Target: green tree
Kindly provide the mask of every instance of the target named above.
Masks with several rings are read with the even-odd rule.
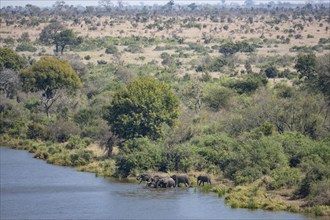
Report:
[[[178,108],[179,106],[179,101],[176,95],[171,90],[169,86],[150,77],[141,77],[131,82],[126,88],[118,91],[114,96],[111,104],[108,108],[105,117],[111,127],[112,132],[120,138],[127,139],[142,137],[147,137],[151,139],[156,139],[161,137],[161,129],[163,124],[167,124],[171,127],[174,126],[179,114]]]
[[[7,48],[1,48],[0,46],[0,70],[6,69],[19,70],[23,68],[27,63],[25,59],[24,59],[16,53],[11,49]]]
[[[219,51],[221,53],[225,55],[226,56],[232,55],[238,52],[239,52],[239,46],[236,44],[232,42],[227,42],[229,43],[226,43],[220,46]]]
[[[265,74],[267,78],[276,78],[278,76],[279,72],[277,68],[273,66],[270,67],[269,67],[265,70]]]
[[[330,54],[328,54],[321,57],[319,57],[316,67],[317,77],[317,90],[321,91],[328,99],[329,102],[330,100]]]
[[[294,67],[300,74],[300,78],[305,78],[308,80],[314,80],[316,71],[316,66],[317,62],[315,54],[309,53],[311,54],[302,55],[302,54],[298,56],[298,59]]]
[[[42,100],[47,116],[50,117],[50,110],[55,101],[60,97],[62,91],[66,89],[73,90],[82,87],[82,84],[79,78],[72,68],[70,64],[66,61],[57,59],[52,57],[42,57],[40,60],[30,67],[24,70],[20,73],[20,77],[23,83],[24,90],[34,92],[42,91]]]
[[[61,31],[64,30],[64,26],[58,22],[53,22],[55,23],[51,23],[44,28],[43,29],[40,34],[39,36],[39,40],[43,43],[47,45],[52,45],[54,43],[54,39],[56,35],[57,34]]]
[[[55,48],[55,52],[58,53],[60,47],[61,53],[62,55],[66,45],[80,45],[78,44],[82,43],[82,37],[76,37],[76,34],[72,31],[74,30],[67,29],[65,30],[64,30],[55,35],[54,40]]]
[[[203,98],[203,100],[208,108],[209,108],[213,111],[217,111],[221,109],[221,108],[225,108],[228,107],[232,95],[232,91],[228,88],[216,85],[214,86],[210,86],[210,87],[206,89],[206,94]]]

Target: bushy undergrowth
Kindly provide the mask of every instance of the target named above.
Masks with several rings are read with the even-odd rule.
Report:
[[[204,56],[188,67],[201,72],[201,77],[195,77],[187,73],[183,76],[179,75],[186,66],[180,64],[178,56],[164,53],[160,56],[164,61],[161,66],[154,62],[146,63],[142,65],[104,62],[100,65],[88,64],[88,72],[79,76],[84,85],[75,95],[72,91],[60,97],[53,105],[48,118],[43,111],[43,102],[38,93],[25,93],[18,89],[15,97],[8,97],[2,91],[0,106],[0,141],[5,145],[12,145],[19,149],[24,149],[34,153],[36,157],[53,164],[78,167],[79,170],[93,172],[99,175],[125,177],[148,171],[179,172],[189,173],[202,172],[230,181],[235,185],[231,188],[223,187],[217,190],[218,196],[225,196],[227,203],[233,207],[262,208],[273,210],[292,210],[297,209],[281,203],[278,197],[269,197],[266,191],[289,189],[294,192],[291,196],[295,199],[302,199],[315,208],[314,212],[325,213],[325,209],[321,207],[329,205],[330,152],[329,119],[329,98],[327,91],[327,66],[316,66],[309,71],[301,68],[299,73],[287,74],[295,80],[270,83],[264,75],[251,72],[239,75],[230,71],[236,60],[232,54],[214,58],[205,55],[211,48],[192,43],[187,47],[175,48],[182,51],[191,50]],[[179,119],[168,125],[154,110],[156,105],[161,98],[152,96],[152,101],[146,102],[144,98],[142,107],[126,109],[139,96],[133,96],[133,100],[128,100],[129,84],[139,77],[154,77],[166,85],[180,101],[179,110],[180,114],[171,115],[161,114],[165,117]],[[126,46],[126,52],[135,53],[141,51],[144,46],[159,43],[159,39],[147,39],[136,37],[114,38],[88,39],[73,50],[89,50],[100,47],[109,49],[109,53],[117,52],[110,45]],[[135,126],[140,133],[125,137],[110,132],[112,123],[106,118],[107,108],[114,100],[121,101],[123,107],[129,114],[120,115],[121,123],[126,125],[129,129]],[[278,58],[265,58],[263,65],[274,67],[267,70],[266,75],[271,78],[279,77],[280,72],[272,64],[277,62]],[[224,70],[232,72],[215,80],[209,72],[220,72]],[[101,156],[89,148],[91,144],[104,147]],[[145,133],[147,129],[157,131],[157,136],[148,137]],[[148,115],[155,120],[148,124],[142,119]],[[172,105],[169,99],[164,99],[163,105],[167,107]],[[162,39],[164,43],[177,44],[177,41]],[[118,98],[118,90],[127,92],[123,96]],[[259,62],[252,54],[249,61]],[[129,116],[135,117],[139,120],[129,120]],[[325,72],[318,76],[316,70]],[[153,94],[151,90],[141,94]],[[206,187],[205,191],[213,190]]]

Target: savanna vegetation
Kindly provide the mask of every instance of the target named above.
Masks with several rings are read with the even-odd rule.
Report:
[[[29,5],[25,7],[7,7],[1,9],[0,66],[0,144],[34,152],[35,157],[53,164],[76,167],[80,171],[94,172],[98,175],[124,178],[134,177],[144,172],[188,173],[196,186],[196,176],[204,172],[212,177],[212,186],[206,185],[203,190],[216,192],[232,207],[256,208],[312,213],[318,215],[330,215],[330,49],[328,4],[304,5],[277,4],[253,5],[253,1],[246,1],[246,7],[224,4],[215,6],[190,4],[178,6],[173,0],[162,6],[126,6],[119,1],[116,6],[110,1],[101,1],[98,7],[73,7],[59,1],[50,9]]]

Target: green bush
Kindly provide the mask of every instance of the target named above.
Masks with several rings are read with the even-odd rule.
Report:
[[[28,43],[22,43],[18,45],[17,44],[16,51],[19,52],[25,52],[23,51],[33,52],[37,51],[37,48],[32,45]]]
[[[11,49],[7,48],[4,48],[0,47],[0,70],[4,69],[5,68],[16,70],[19,70],[25,67],[27,63],[25,59],[24,59],[16,53]]]
[[[294,187],[298,185],[300,182],[302,178],[302,174],[300,170],[298,168],[282,167],[283,168],[279,168],[272,171],[270,175],[273,177],[273,181],[270,182],[268,186],[269,189],[279,189],[283,187],[288,188]]]
[[[80,150],[75,152],[71,154],[70,153],[70,158],[72,166],[83,166],[87,164],[91,161],[92,157],[92,153],[90,151],[86,150]]]
[[[321,181],[312,183],[310,189],[310,193],[308,197],[308,204],[312,206],[330,206],[330,179],[328,178]]]
[[[71,149],[69,150],[76,149],[85,148],[87,145],[85,141],[78,136],[76,135],[69,137],[68,143],[65,146],[66,149]]]
[[[108,46],[107,45],[105,52],[107,54],[114,54],[118,53],[118,50],[116,46],[112,45]]]
[[[136,139],[131,139],[125,142],[121,148],[119,154],[115,157],[116,163],[118,167],[117,174],[119,176],[125,177],[138,171],[157,170],[160,165],[161,157],[161,150],[157,143],[151,141],[147,138],[134,138]]]
[[[282,146],[271,137],[263,137],[259,140],[252,140],[246,139],[239,144],[242,146],[237,146],[235,150],[231,152],[229,159],[229,163],[225,169],[225,174],[229,177],[234,179],[237,184],[240,184],[248,182],[252,182],[258,179],[264,175],[268,175],[274,170],[280,167],[285,167],[288,165],[288,161],[283,149]]]
[[[217,86],[212,86],[208,88],[207,88],[205,93],[206,93],[204,97],[203,95],[203,101],[206,105],[209,108],[213,111],[217,111],[223,108],[227,108],[230,102],[230,99],[232,95],[232,91],[229,89],[225,87]]]
[[[175,146],[168,146],[163,148],[161,155],[161,159],[160,164],[158,169],[163,172],[172,171],[189,172],[193,167],[194,163],[197,159],[193,158],[193,153],[191,147],[187,145],[177,145]]]
[[[27,134],[27,138],[32,139],[38,139],[43,140],[47,139],[46,130],[44,125],[39,123],[38,123],[35,122],[29,125],[28,124]]]
[[[264,86],[267,84],[268,80],[262,76],[260,75],[248,75],[248,76],[238,80],[232,81],[225,83],[225,86],[235,89],[238,94],[250,94],[256,91],[259,87]]]
[[[139,53],[143,52],[143,50],[139,45],[135,44],[130,44],[132,45],[128,45],[128,47],[123,50],[131,53]]]
[[[273,66],[269,67],[264,71],[266,77],[269,78],[277,78],[279,74],[279,72],[277,68]]]

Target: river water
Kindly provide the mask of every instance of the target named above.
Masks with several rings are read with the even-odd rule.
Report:
[[[13,150],[8,148],[0,147],[1,165],[1,176],[0,180],[1,188],[1,202],[0,219],[308,219],[304,216],[285,212],[253,211],[245,209],[233,209],[228,206],[224,205],[224,200],[212,193],[208,194],[197,192],[192,188],[186,189],[182,188],[159,190],[145,188],[143,184],[124,183],[101,177],[97,177],[93,174],[74,171],[74,169],[50,165],[43,161],[32,158],[32,155],[24,151]]]

